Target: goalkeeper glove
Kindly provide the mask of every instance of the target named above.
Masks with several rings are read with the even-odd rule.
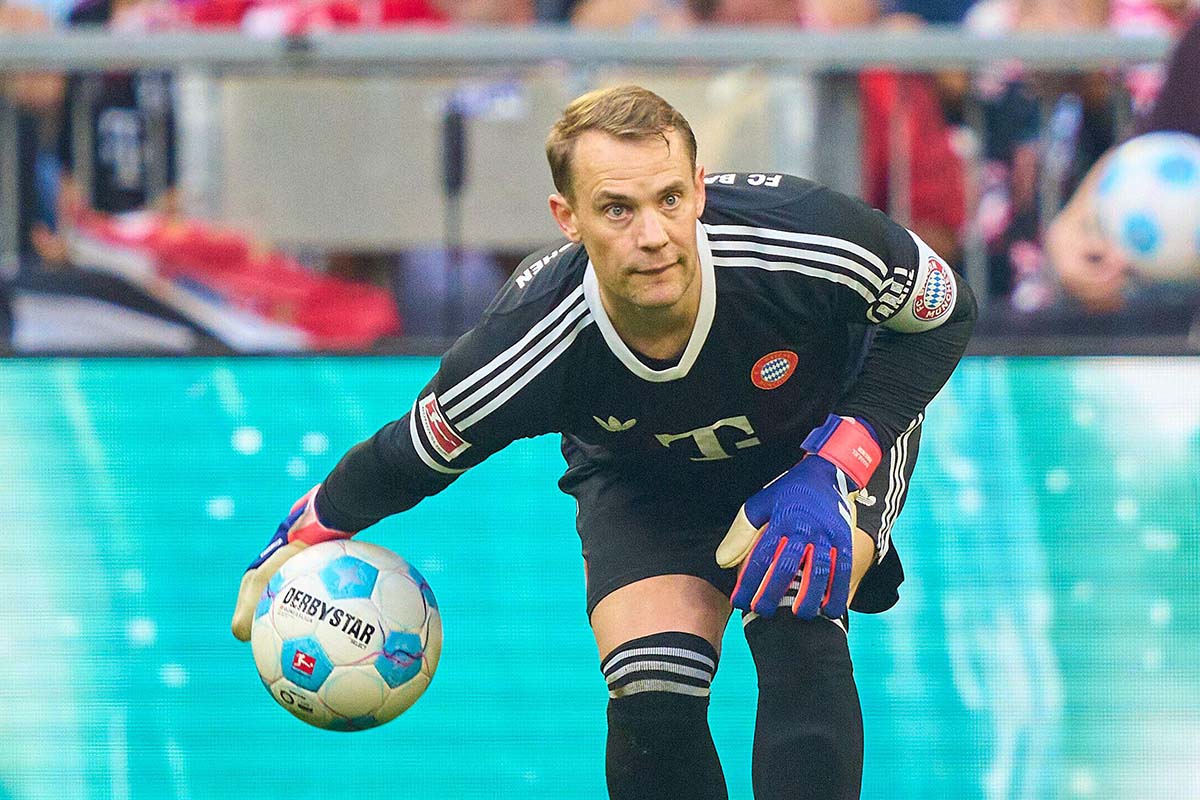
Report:
[[[807,454],[799,463],[747,500],[717,551],[717,562],[724,568],[743,565],[731,599],[734,606],[767,617],[773,615],[794,579],[799,579],[799,591],[790,609],[798,618],[811,619],[822,613],[833,620],[845,615],[849,599],[854,521],[852,494],[863,488],[881,459],[881,449],[870,427],[860,420],[830,415],[823,425],[811,432],[802,445]]]
[[[255,558],[242,577],[231,627],[235,637],[243,641],[249,641],[256,607],[267,585],[272,577],[287,560],[308,546],[329,540],[351,538],[355,533],[332,529],[324,525],[317,516],[315,498],[321,484],[317,484],[297,501],[260,554]]]

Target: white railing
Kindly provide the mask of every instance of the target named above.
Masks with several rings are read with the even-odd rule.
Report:
[[[318,34],[299,38],[257,39],[235,33],[158,33],[146,35],[78,31],[0,36],[0,71],[36,68],[91,69],[145,66],[168,68],[204,65],[220,70],[301,66],[318,68],[363,67],[473,69],[490,65],[519,66],[561,61],[574,65],[615,64],[626,66],[710,65],[723,66],[746,64],[787,67],[813,73],[851,72],[880,64],[914,72],[952,67],[975,68],[1015,59],[1031,67],[1068,70],[1160,60],[1170,47],[1163,37],[1119,37],[1108,33],[1036,34],[985,37],[954,30],[889,31],[868,29],[839,32],[766,32],[742,29],[719,29],[678,32],[599,33],[537,27],[526,29],[478,29]]]
[[[753,72],[735,91],[761,95],[749,114],[759,139],[727,135],[733,155],[722,152],[714,169],[759,167],[807,175],[846,192],[860,192],[858,71],[877,66],[915,72],[954,68],[978,71],[1013,63],[1053,73],[1162,61],[1171,44],[1162,37],[1120,37],[1106,33],[1024,34],[991,39],[957,30],[808,32],[717,29],[682,32],[586,33],[563,28],[536,27],[524,29],[409,30],[383,33],[324,33],[292,38],[254,38],[236,33],[163,32],[142,35],[76,31],[0,36],[0,72],[38,69],[84,71],[142,68],[168,69],[179,74],[191,107],[181,118],[180,181],[195,213],[243,225],[264,238],[299,246],[381,249],[444,239],[482,247],[537,244],[554,234],[543,208],[549,181],[540,160],[540,140],[564,98],[621,71],[710,81],[733,72]],[[498,82],[519,110],[498,123],[485,114],[472,123],[471,185],[448,201],[440,179],[444,165],[436,143],[442,123],[436,106],[465,82]],[[5,251],[14,243],[15,213],[6,202],[2,222]],[[966,248],[973,278],[981,276],[979,248]],[[381,137],[389,143],[388,156],[364,148]],[[310,87],[332,78],[343,82],[321,95]],[[361,159],[374,159],[368,171],[356,166]],[[336,129],[321,139],[321,125]]]

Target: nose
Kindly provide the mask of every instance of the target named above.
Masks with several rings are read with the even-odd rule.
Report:
[[[641,249],[652,250],[657,250],[666,246],[669,241],[666,230],[657,213],[651,212],[642,215],[638,229],[638,245]]]

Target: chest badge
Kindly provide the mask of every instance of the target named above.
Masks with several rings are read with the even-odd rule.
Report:
[[[764,355],[756,362],[751,371],[751,381],[757,387],[764,390],[772,390],[784,384],[792,375],[798,362],[797,354],[788,350],[779,350]]]
[[[594,415],[593,418],[601,427],[610,432],[620,432],[628,430],[637,423],[637,419],[633,419],[623,422],[613,416],[609,416],[607,420],[602,419]]]

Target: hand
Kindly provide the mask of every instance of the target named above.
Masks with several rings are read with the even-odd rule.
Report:
[[[1125,303],[1124,293],[1132,268],[1128,259],[1115,244],[1103,236],[1097,219],[1096,196],[1101,178],[1112,156],[1111,149],[1090,168],[1073,195],[1047,228],[1044,240],[1049,263],[1057,274],[1061,286],[1092,313],[1109,313],[1119,310]]]
[[[851,495],[867,483],[882,454],[870,428],[859,420],[832,416],[803,442],[808,455],[791,469],[746,501],[717,551],[717,561],[723,568],[743,564],[731,599],[734,606],[767,617],[773,616],[793,580],[799,577],[799,591],[790,609],[798,618],[811,619],[822,613],[835,620],[845,614],[849,600],[854,516]]]
[[[267,585],[272,577],[287,560],[308,546],[329,540],[350,538],[355,533],[336,530],[327,527],[318,519],[315,507],[315,499],[320,483],[297,501],[260,554],[255,558],[242,577],[231,627],[235,637],[242,641],[249,641],[256,607]]]
[[[1088,222],[1084,210],[1064,212],[1048,228],[1045,240],[1047,254],[1064,290],[1078,300],[1091,313],[1109,313],[1119,310],[1125,303],[1124,291],[1129,279],[1131,265],[1122,252],[1113,244],[1103,237],[1095,225]]]

